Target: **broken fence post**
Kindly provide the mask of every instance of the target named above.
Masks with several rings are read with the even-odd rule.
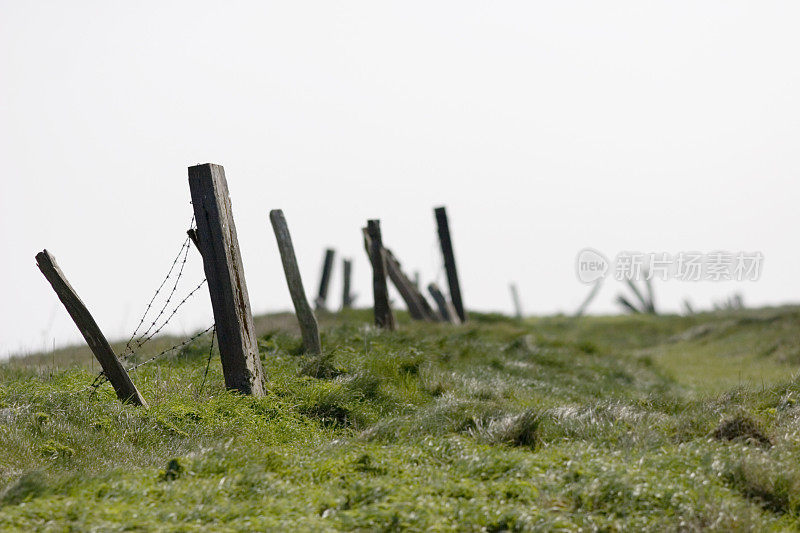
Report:
[[[270,210],[270,219],[276,238],[285,275],[301,331],[304,347],[307,352],[313,354],[320,354],[322,350],[317,320],[307,300],[297,262],[289,230],[282,210]]]
[[[369,237],[369,255],[372,266],[373,274],[373,287],[374,309],[375,324],[379,327],[390,330],[396,329],[396,325],[393,313],[389,304],[388,289],[386,278],[386,261],[383,252],[382,239],[379,220],[368,220],[368,225],[366,229],[365,236]]]
[[[463,303],[457,271],[455,261],[453,248],[449,225],[445,207],[439,207],[434,209],[436,220],[439,239],[444,262],[451,299],[454,307],[461,322],[466,322],[467,318]]]
[[[460,321],[456,312],[452,304],[441,291],[436,283],[430,283],[428,286],[428,290],[431,296],[437,305],[441,319],[452,324],[459,324]]]
[[[188,168],[189,183],[197,228],[197,237],[208,285],[215,322],[222,367],[227,388],[259,397],[264,395],[263,370],[259,354],[241,257],[224,170],[221,165],[203,164]]]
[[[322,310],[327,310],[327,305],[326,300],[332,271],[335,254],[335,250],[328,248],[325,252],[324,260],[320,280],[318,295],[315,301],[316,308]]]
[[[343,259],[343,282],[342,305],[342,309],[347,309],[352,308],[355,298],[351,291],[352,263],[351,259]]]
[[[36,255],[37,266],[48,281],[67,310],[103,369],[103,373],[112,385],[119,399],[140,406],[147,407],[147,403],[141,395],[92,316],[70,284],[58,266],[55,259],[46,249]]]
[[[400,263],[389,249],[382,247],[382,251],[385,260],[387,273],[390,279],[400,294],[406,304],[411,318],[417,320],[437,320],[436,315],[422,294],[416,288],[413,283],[403,272]],[[371,238],[365,230],[364,233],[364,242],[369,255],[372,245]]]

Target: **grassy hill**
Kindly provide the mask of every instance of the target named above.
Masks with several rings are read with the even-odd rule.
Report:
[[[324,357],[302,356],[291,315],[259,317],[260,347],[268,382],[268,397],[258,400],[225,392],[217,356],[202,387],[210,338],[202,337],[181,352],[137,370],[132,377],[152,407],[147,410],[119,404],[107,383],[93,394],[85,389],[94,376],[89,353],[83,347],[13,360],[0,369],[0,529],[167,531],[337,530],[342,529],[385,530],[734,530],[795,529],[800,528],[800,384],[795,376],[800,360],[800,309],[781,308],[679,317],[551,317],[518,321],[498,316],[474,314],[471,324],[459,327],[412,323],[402,316],[400,331],[388,334],[370,327],[370,312],[358,311],[324,317]],[[160,339],[151,350],[168,345],[172,339]]]

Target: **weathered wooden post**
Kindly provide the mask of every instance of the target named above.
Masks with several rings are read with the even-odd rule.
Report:
[[[512,283],[509,286],[510,290],[515,311],[515,316],[517,319],[521,319],[523,315],[522,310],[521,304],[516,284]]]
[[[444,295],[436,283],[430,283],[428,286],[428,290],[437,306],[442,320],[454,324],[459,324],[460,321],[456,312],[452,304]]]
[[[307,300],[303,286],[289,230],[282,210],[272,210],[269,215],[277,241],[285,275],[301,331],[304,347],[307,352],[314,354],[320,354],[322,350],[317,320]]]
[[[117,395],[120,400],[145,407],[148,405],[139,392],[94,319],[58,266],[55,259],[46,249],[36,255],[37,266],[51,285],[73,320],[100,364],[106,377],[114,388]]]
[[[445,207],[435,208],[435,214],[440,244],[443,257],[449,288],[451,300],[461,322],[466,322],[467,318],[463,304],[459,281],[455,262],[452,241]]]
[[[382,252],[384,256],[388,276],[397,289],[406,304],[412,319],[419,320],[436,320],[436,316],[426,299],[421,294],[402,270],[400,263],[388,248],[382,247]],[[368,233],[364,229],[364,243],[368,254],[371,254],[372,242]]]
[[[373,273],[373,290],[375,323],[379,327],[390,330],[396,329],[396,325],[393,313],[389,305],[388,288],[386,278],[386,261],[383,252],[382,239],[379,220],[368,220],[368,225],[366,231],[366,235],[370,240],[369,246],[370,254],[369,252]]]
[[[343,259],[343,284],[342,305],[342,309],[348,309],[352,308],[355,298],[351,291],[352,263],[351,259]]]
[[[190,189],[197,227],[197,239],[203,262],[209,290],[215,322],[222,367],[227,388],[260,397],[264,394],[263,370],[259,354],[241,257],[224,170],[221,165],[203,164],[188,168]]]
[[[322,310],[327,310],[327,303],[326,303],[329,284],[333,267],[335,254],[335,250],[328,248],[330,249],[326,249],[323,264],[320,280],[318,295],[315,301],[316,308]]]

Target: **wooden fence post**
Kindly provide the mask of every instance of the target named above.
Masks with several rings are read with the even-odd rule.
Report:
[[[521,319],[523,315],[522,310],[521,304],[516,284],[512,283],[509,286],[510,290],[515,311],[515,316],[517,319]]]
[[[366,231],[366,235],[370,240],[369,248],[370,252],[369,254],[373,272],[373,284],[374,312],[375,322],[377,326],[385,329],[392,330],[396,329],[396,325],[393,313],[389,305],[388,288],[386,278],[386,262],[384,254],[382,253],[383,247],[379,220],[368,220],[368,225]]]
[[[388,276],[400,294],[406,304],[411,318],[417,320],[436,320],[437,318],[427,301],[415,287],[411,281],[402,270],[400,263],[389,249],[382,247],[382,252],[384,256]],[[365,230],[363,230],[365,247],[368,254],[371,254],[372,244],[371,238]]]
[[[48,281],[65,307],[100,364],[106,377],[114,388],[117,395],[120,400],[145,407],[147,404],[132,381],[126,370],[115,354],[109,343],[85,305],[78,296],[58,266],[55,259],[46,249],[36,255],[37,266]]]
[[[456,267],[452,242],[447,215],[445,207],[439,207],[434,209],[436,219],[439,238],[442,253],[448,282],[451,300],[461,322],[466,322],[467,318],[463,304],[459,281]]]
[[[221,361],[227,388],[259,397],[264,395],[263,370],[259,354],[241,257],[224,170],[221,165],[203,164],[188,168],[189,183],[197,227],[197,238],[207,280],[215,322]]]
[[[322,350],[317,320],[307,300],[297,262],[289,230],[282,210],[270,210],[270,218],[278,245],[285,275],[301,331],[304,346],[306,351],[312,354],[320,354]]]
[[[315,301],[316,308],[322,310],[327,310],[327,303],[326,303],[329,284],[331,276],[335,254],[335,250],[328,248],[325,252],[323,267],[321,274],[318,295]]]
[[[348,309],[352,308],[355,298],[351,291],[352,263],[351,259],[343,259],[343,284],[342,305],[342,309]]]
[[[453,324],[459,324],[460,321],[456,312],[452,304],[444,295],[436,283],[430,283],[428,286],[428,290],[431,296],[437,305],[441,318],[444,321]]]

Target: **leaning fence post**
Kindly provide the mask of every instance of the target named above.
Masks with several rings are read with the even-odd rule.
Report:
[[[347,309],[351,308],[354,302],[355,298],[351,291],[352,263],[351,259],[343,259],[343,282],[342,305],[342,309]]]
[[[436,320],[435,314],[426,300],[404,273],[399,262],[388,248],[382,247],[382,252],[384,256],[386,266],[386,270],[389,278],[397,289],[406,304],[411,318],[417,320]],[[372,241],[366,230],[363,230],[364,234],[364,243],[368,254],[371,254]]]
[[[451,300],[461,322],[466,322],[467,318],[463,304],[459,281],[455,262],[451,236],[445,207],[435,208],[435,214],[441,249],[443,256],[450,294]]]
[[[103,373],[113,386],[119,399],[126,402],[147,407],[147,403],[143,398],[129,376],[94,319],[58,266],[55,259],[46,249],[36,255],[37,266],[48,281],[67,310],[103,369]]]
[[[197,237],[209,289],[226,387],[247,394],[264,396],[263,372],[255,332],[235,225],[223,166],[211,164],[203,164],[188,168],[190,189],[197,227]]]
[[[460,321],[456,312],[452,304],[444,295],[436,283],[430,283],[428,286],[428,290],[437,306],[442,320],[454,324],[459,324]]]
[[[282,210],[270,210],[270,219],[277,241],[285,275],[301,331],[304,347],[307,352],[314,354],[320,354],[322,350],[317,320],[307,300],[303,286],[289,230]]]
[[[325,252],[324,260],[320,280],[318,295],[315,301],[316,308],[322,310],[326,310],[327,306],[326,302],[329,284],[332,271],[335,254],[335,250],[328,248]]]
[[[379,220],[368,220],[368,224],[366,234],[370,239],[369,248],[369,254],[373,272],[373,290],[375,323],[379,327],[390,330],[396,329],[396,325],[393,313],[389,305],[388,290],[386,278],[386,262],[383,252],[382,239]]]

